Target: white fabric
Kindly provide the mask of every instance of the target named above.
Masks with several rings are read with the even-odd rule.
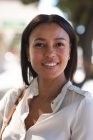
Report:
[[[34,96],[38,96],[38,88],[37,79],[34,79],[29,87],[26,92],[26,93],[23,98],[20,102],[16,109],[16,110],[9,124],[4,131],[2,139],[5,140],[93,140],[93,98],[92,98],[90,93],[86,92],[84,92],[75,86],[74,87],[70,81],[66,83],[61,92],[55,99],[55,100],[51,102],[51,107],[53,111],[52,113],[49,113],[41,115],[38,119],[36,123],[36,124],[31,127],[30,127],[27,132],[25,128],[24,120],[27,116],[29,112],[27,101],[30,98],[34,98]],[[5,121],[10,110],[16,98],[17,98],[21,91],[19,90],[10,90],[4,97],[0,102],[0,124]]]

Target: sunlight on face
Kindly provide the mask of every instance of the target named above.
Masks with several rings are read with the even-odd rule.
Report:
[[[63,29],[58,25],[54,23],[50,23],[52,24],[42,24],[35,28],[31,34],[29,41],[29,55],[31,63],[31,64],[33,68],[38,74],[40,76],[51,78],[56,77],[60,75],[64,75],[64,70],[67,64],[69,58],[70,52],[70,41],[69,36],[64,29]]]

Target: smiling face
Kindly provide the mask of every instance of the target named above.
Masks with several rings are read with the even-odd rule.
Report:
[[[51,79],[56,78],[62,76],[63,78],[64,74],[64,71],[67,65],[69,59],[70,53],[70,40],[69,36],[66,31],[57,24],[55,23],[44,23],[46,24],[42,24],[36,27],[32,32],[29,39],[29,50],[28,54],[31,62],[31,64],[36,73],[38,74],[39,78],[50,78],[48,79],[53,78]]]

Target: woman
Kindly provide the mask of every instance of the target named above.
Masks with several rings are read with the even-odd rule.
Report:
[[[25,29],[22,35],[21,48],[21,60],[22,74],[24,83],[28,86],[23,97],[19,103],[12,117],[10,122],[3,132],[2,137],[3,140],[93,140],[93,100],[91,96],[88,92],[83,91],[77,87],[74,86],[71,81],[75,72],[77,64],[77,46],[76,35],[71,25],[63,18],[57,15],[39,15],[33,19],[28,25]],[[21,94],[21,90],[13,90],[8,92],[1,101],[0,105],[1,123],[5,121],[17,97]]]

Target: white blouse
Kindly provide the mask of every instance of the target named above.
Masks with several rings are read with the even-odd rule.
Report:
[[[92,98],[90,93],[83,91],[79,88],[75,86],[74,87],[70,81],[66,83],[61,92],[51,103],[51,107],[53,111],[54,112],[50,113],[43,114],[38,118],[37,122],[26,131],[25,125],[24,121],[27,116],[29,112],[28,99],[30,98],[34,98],[34,96],[38,96],[38,87],[37,78],[35,78],[27,90],[24,96],[18,105],[15,111],[9,124],[5,129],[2,136],[2,140],[93,140],[93,98]],[[0,102],[0,126],[5,121],[10,110],[21,91],[20,89],[18,90],[14,89],[16,90],[10,90],[3,98]]]

